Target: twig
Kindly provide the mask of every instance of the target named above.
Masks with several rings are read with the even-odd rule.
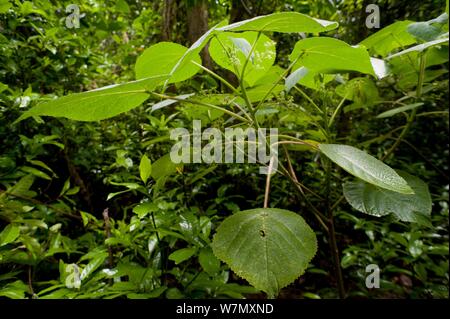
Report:
[[[105,228],[105,235],[106,239],[110,238],[111,236],[111,224],[109,214],[109,208],[105,208],[102,214],[103,216]],[[113,255],[112,248],[109,244],[107,245],[108,249],[108,256],[109,254],[108,265],[111,270],[113,267]]]
[[[273,155],[270,160],[268,169],[267,173],[266,184],[265,194],[264,201],[264,206],[262,207],[267,208],[268,206],[269,197],[270,187],[270,183],[272,172],[274,161],[275,157]]]

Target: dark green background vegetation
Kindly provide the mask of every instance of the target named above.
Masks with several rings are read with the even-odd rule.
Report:
[[[173,106],[150,113],[151,106],[160,100],[153,98],[129,112],[99,122],[78,122],[60,118],[41,117],[12,124],[22,113],[44,99],[97,88],[134,79],[134,63],[145,48],[161,41],[170,41],[189,46],[209,28],[223,20],[234,22],[273,12],[292,11],[339,22],[341,27],[329,34],[354,45],[378,30],[365,28],[366,5],[373,2],[380,6],[382,28],[398,20],[426,21],[438,16],[445,10],[445,1],[342,1],[172,0],[158,1],[118,0],[108,1],[68,0],[0,1],[0,298],[262,298],[266,296],[231,271],[227,265],[218,261],[209,248],[214,233],[223,219],[235,212],[262,206],[266,178],[258,173],[258,165],[224,164],[213,167],[201,164],[187,165],[147,188],[139,179],[139,162],[145,153],[153,163],[169,151],[172,144],[167,138],[170,127],[187,126],[197,115],[192,107]],[[344,200],[338,201],[342,193],[340,181],[349,177],[343,170],[333,169],[330,198],[335,202],[335,226],[347,298],[448,298],[448,128],[448,61],[434,67],[436,76],[428,80],[432,87],[421,100],[424,104],[406,137],[386,163],[421,178],[428,184],[433,203],[430,225],[400,222],[391,216],[373,217],[357,212]],[[279,298],[337,298],[336,281],[328,240],[316,220],[307,213],[308,207],[289,181],[276,175],[272,179],[270,206],[298,211],[316,232],[319,249],[304,275],[280,292]],[[381,159],[396,138],[392,131],[406,123],[403,115],[375,120],[377,115],[391,108],[391,103],[367,103],[364,89],[359,90],[364,107],[340,114],[335,138],[339,143],[358,146]],[[302,183],[324,195],[324,173],[313,153],[290,151],[291,161]],[[203,72],[186,81],[169,86],[168,94],[196,93],[205,95],[225,91],[218,80]],[[385,81],[376,81],[380,101],[393,101],[412,90],[397,76]],[[277,64],[287,68],[289,55],[300,35],[275,33],[272,37],[277,43]],[[332,82],[323,90],[304,89],[314,100],[335,105],[341,100],[334,92],[338,83]],[[78,30],[65,27],[66,6],[77,2],[84,17]],[[367,289],[365,266],[376,263],[381,268],[381,289]],[[309,103],[301,94],[273,101],[287,107]],[[233,83],[237,80],[204,55],[204,63]],[[66,284],[78,270],[83,278],[79,289]],[[191,248],[186,256],[170,255],[181,248]],[[319,133],[309,126],[306,138],[315,139]],[[291,131],[306,128],[300,121]],[[268,122],[276,127],[279,120],[275,117]],[[209,124],[219,127],[223,124],[220,119]],[[14,225],[13,234],[3,231]]]

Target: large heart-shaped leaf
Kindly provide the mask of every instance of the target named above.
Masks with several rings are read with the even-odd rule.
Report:
[[[228,264],[235,273],[245,279],[256,288],[266,292],[271,298],[277,295],[278,291],[302,275],[316,252],[317,248],[317,243],[315,234],[312,230],[300,216],[287,210],[268,208],[261,208],[239,212],[225,219],[218,228],[212,244],[214,254],[220,259]]]
[[[251,50],[251,48],[258,36],[257,32],[246,32],[237,34],[235,33],[226,32],[217,34],[215,38],[211,40],[209,51],[213,60],[220,66],[233,72],[240,78],[246,60]],[[267,72],[275,61],[276,52],[275,49],[275,43],[266,36],[261,33],[251,54],[245,70],[244,80],[251,86]]]
[[[257,31],[280,32],[292,33],[305,32],[317,33],[332,30],[338,27],[338,23],[336,22],[316,19],[300,13],[290,12],[281,12],[258,17],[251,19],[238,22],[230,25],[226,25],[222,22],[214,26],[199,38],[185,53],[177,62],[171,70],[170,75],[175,74],[180,69],[184,68],[186,64],[190,63],[194,56],[200,52],[201,50],[213,36],[221,32],[228,31]]]
[[[356,71],[375,76],[374,70],[368,53],[365,47],[354,47],[338,39],[326,37],[316,37],[312,38],[308,38],[298,41],[289,57],[290,61],[298,60],[292,69],[296,69],[302,66],[306,67],[311,70],[322,73],[333,73],[345,71]]]
[[[319,144],[319,150],[335,163],[351,174],[367,182],[385,189],[391,190],[395,192],[406,194],[413,194],[414,192],[405,180],[387,165],[363,151],[348,145],[330,144]]]
[[[429,225],[429,218],[432,208],[432,203],[430,194],[427,185],[420,179],[402,171],[397,171],[400,176],[407,181],[415,193],[413,194],[402,194],[374,186],[374,185],[361,181],[348,182],[343,184],[344,196],[353,208],[364,213],[375,216],[383,216],[389,214],[393,214],[402,221],[413,222]]]
[[[149,97],[148,91],[152,90],[161,82],[168,77],[161,75],[117,85],[113,85],[90,91],[68,95],[63,97],[39,104],[21,115],[17,122],[32,116],[43,116],[64,117],[75,120],[84,121],[94,121],[106,119],[127,111],[138,106]]]
[[[179,44],[168,42],[160,42],[146,49],[138,58],[135,65],[136,78],[140,79],[158,75],[164,75],[169,74],[180,59],[189,49]],[[185,63],[184,65],[176,70],[167,81],[169,83],[174,83],[183,81],[195,75],[200,69],[198,66],[193,63]],[[190,55],[189,60],[201,65],[201,59],[197,51]]]
[[[252,19],[242,21],[217,29],[220,31],[265,31],[272,32],[295,33],[304,32],[309,33],[313,33],[329,31],[337,28],[338,24],[337,22],[317,19],[310,17],[310,16],[295,12],[282,12],[278,13],[275,13],[263,16],[259,16]]]

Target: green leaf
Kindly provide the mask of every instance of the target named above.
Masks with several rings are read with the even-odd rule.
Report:
[[[151,176],[156,180],[162,177],[171,175],[176,172],[178,171],[176,170],[180,168],[184,165],[181,163],[177,164],[172,161],[170,157],[170,154],[166,154],[157,160],[152,164],[152,169]]]
[[[391,117],[399,113],[405,112],[409,110],[411,110],[423,105],[425,103],[414,103],[412,104],[406,105],[392,109],[391,109],[380,114],[375,117],[378,118],[384,118]]]
[[[419,55],[423,53],[417,51],[413,51],[389,60],[390,68],[393,74],[395,74],[397,81],[396,85],[402,90],[406,91],[416,87],[418,81],[419,67],[420,69],[419,60]],[[426,50],[426,56],[425,63],[426,68],[437,65],[441,65],[448,61],[449,57],[448,46],[436,46]],[[436,78],[448,72],[446,69],[438,68],[431,69],[426,69],[425,74],[425,82],[431,82]]]
[[[120,12],[126,13],[130,13],[130,9],[129,6],[125,0],[117,0],[116,3],[115,9]]]
[[[414,192],[404,179],[400,176],[391,168],[382,162],[371,156],[365,152],[351,146],[335,144],[319,144],[320,151],[325,154],[328,158],[351,174],[367,182],[385,189],[404,194],[413,194]]]
[[[20,169],[25,172],[33,175],[47,180],[51,180],[51,177],[45,173],[33,167],[26,166],[22,166]]]
[[[122,84],[109,86],[94,90],[80,93],[73,94],[39,104],[22,114],[16,122],[20,121],[32,116],[43,116],[64,117],[75,120],[84,121],[96,121],[106,119],[127,111],[138,106],[149,97],[148,91],[153,90],[162,81],[168,77],[160,75]]]
[[[253,102],[258,102],[262,100],[266,95],[269,90],[272,89],[271,95],[268,97],[272,96],[276,96],[281,92],[283,91],[284,87],[283,85],[275,85],[273,88],[273,84],[269,84],[267,85],[258,85],[248,89],[247,91],[247,95],[250,101]]]
[[[425,41],[431,41],[437,38],[441,33],[441,28],[438,27],[431,24],[427,22],[415,22],[417,23],[413,23],[408,26],[407,30],[410,34],[419,39]]]
[[[254,18],[234,23],[230,25],[219,28],[218,31],[266,31],[271,32],[294,33],[304,32],[309,33],[315,33],[328,31],[338,28],[338,22],[317,19],[310,17],[310,16],[295,12],[280,12]]]
[[[217,34],[212,40],[209,47],[209,51],[212,58],[219,66],[231,71],[240,77],[246,60],[251,48],[258,36],[257,32],[245,32],[237,34],[235,33],[225,32]],[[275,47],[275,43],[266,36],[261,34],[250,57],[245,70],[244,81],[253,86],[257,80],[261,78],[271,67],[274,63],[276,54]]]
[[[325,37],[316,37],[303,39],[297,42],[289,58],[292,62],[298,59],[293,69],[303,66],[313,71],[321,73],[334,73],[346,71],[356,71],[375,76],[374,70],[371,63],[368,53],[365,47],[354,47],[338,39]]]
[[[170,42],[160,42],[146,49],[138,58],[135,65],[136,78],[139,79],[155,76],[168,75],[177,63],[186,53],[189,49],[181,45]],[[183,81],[195,75],[200,69],[200,68],[189,61],[193,61],[201,65],[201,58],[197,52],[190,55],[188,63],[184,63],[182,67],[179,68],[168,78],[167,83],[174,83]]]
[[[211,249],[207,248],[200,250],[199,257],[199,262],[204,271],[208,273],[208,274],[212,276],[216,274],[220,271],[220,262],[217,258],[213,253]]]
[[[385,57],[394,50],[400,47],[404,47],[416,43],[416,39],[412,35],[407,32],[407,27],[414,21],[409,21],[399,21],[394,23],[387,26],[363,40],[359,43],[365,46],[369,51],[370,53],[379,55]]]
[[[443,14],[436,18],[428,21],[422,22],[418,22],[408,25],[407,31],[416,38],[423,41],[432,41],[436,39],[444,33],[442,28],[444,24],[448,24],[448,17],[447,13],[443,13]]]
[[[144,184],[146,183],[148,179],[151,175],[152,168],[150,159],[144,154],[141,159],[139,168],[141,180],[145,183]]]
[[[184,248],[175,251],[169,255],[168,259],[174,261],[177,265],[182,262],[189,259],[190,258],[196,253],[196,248]]]
[[[205,33],[195,42],[191,46],[176,63],[171,70],[169,74],[169,77],[177,73],[184,68],[189,64],[193,64],[191,61],[196,59],[196,57],[212,37],[217,33],[217,29],[225,24],[225,22],[220,22]],[[166,81],[165,85],[170,82]]]
[[[374,186],[374,185],[360,181],[348,182],[343,184],[344,195],[346,199],[353,208],[361,212],[374,216],[382,216],[390,214],[394,214],[399,219],[403,221],[420,223],[430,226],[431,224],[429,220],[431,215],[432,205],[431,197],[427,185],[420,179],[411,175],[401,171],[396,171],[411,187],[414,191],[414,194],[402,194]]]
[[[28,285],[27,285],[20,280],[17,280],[17,281],[10,283],[6,285],[0,289],[0,297],[6,297],[12,299],[25,299],[25,293],[29,293],[29,289]]]
[[[84,280],[88,278],[92,273],[102,265],[108,256],[108,254],[106,253],[101,253],[90,260],[90,261],[83,269],[80,276],[80,280]]]
[[[234,272],[245,279],[256,288],[265,291],[271,299],[277,295],[279,290],[292,282],[303,274],[317,250],[317,243],[315,234],[302,218],[298,215],[286,210],[270,208],[261,208],[239,212],[225,219],[218,228],[213,240],[212,246],[214,253],[218,258],[227,263]]]
[[[308,71],[308,68],[302,66],[293,72],[286,78],[285,83],[285,91],[288,92],[303,78],[307,75]]]
[[[3,14],[8,12],[8,11],[12,6],[12,5],[9,0],[0,0],[0,14]]]
[[[379,95],[378,90],[374,82],[370,78],[366,77],[358,77],[352,79],[344,84],[336,87],[335,91],[339,96],[344,97],[349,100],[353,101],[353,104],[346,106],[344,109],[346,112],[352,110],[362,108],[367,108],[373,105],[379,100]]]
[[[133,212],[137,214],[139,218],[143,218],[144,217],[149,213],[158,209],[156,204],[151,202],[146,202],[142,203],[133,208]]]
[[[19,237],[20,233],[20,228],[17,226],[12,224],[8,224],[3,230],[0,234],[0,246],[2,246],[13,242]]]
[[[27,175],[23,177],[17,182],[17,183],[8,190],[8,193],[15,195],[31,197],[33,197],[30,193],[32,192],[29,190],[33,183],[35,178],[34,175]]]

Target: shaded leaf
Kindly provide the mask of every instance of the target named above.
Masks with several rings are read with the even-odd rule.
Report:
[[[400,176],[405,179],[414,191],[414,194],[403,194],[380,188],[368,183],[361,181],[348,182],[343,184],[344,196],[353,208],[361,212],[374,216],[384,216],[390,214],[394,214],[398,219],[408,222],[415,222],[430,226],[430,217],[432,206],[431,196],[427,185],[420,179],[402,171],[397,171]]]

